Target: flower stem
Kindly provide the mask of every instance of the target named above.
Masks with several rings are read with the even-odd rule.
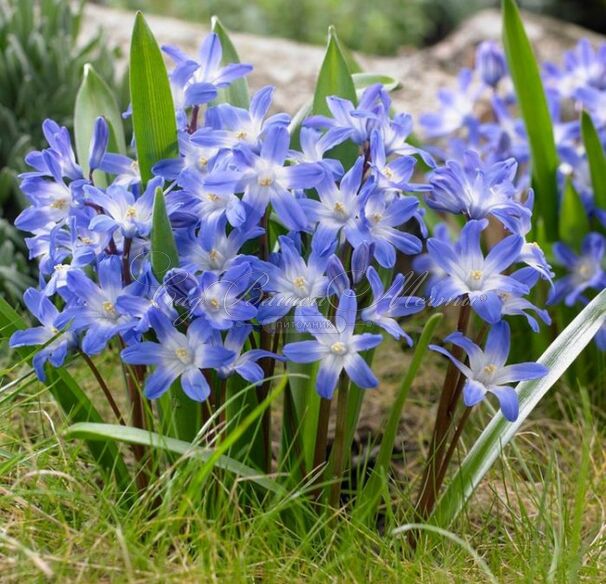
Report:
[[[126,425],[125,421],[105,381],[92,360],[87,354],[80,350],[81,355],[96,379],[106,398],[114,414],[121,425]]]
[[[339,504],[342,484],[345,459],[345,440],[347,416],[347,408],[349,389],[349,380],[345,372],[342,372],[338,391],[337,410],[336,429],[334,447],[335,451],[333,471],[332,476],[333,482],[330,489],[329,500],[329,506],[333,508],[337,508]]]
[[[439,403],[429,452],[421,485],[421,490],[417,504],[417,512],[423,520],[429,515],[435,504],[439,490],[438,475],[441,468],[447,444],[447,439],[452,425],[453,403],[459,382],[459,372],[455,365],[451,362],[447,368]],[[466,333],[470,317],[470,304],[464,304],[460,309],[457,330],[462,333]],[[460,360],[463,350],[455,346],[452,351],[453,357]]]

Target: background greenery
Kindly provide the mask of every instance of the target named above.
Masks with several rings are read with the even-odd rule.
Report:
[[[79,43],[82,2],[70,4],[64,0],[0,0],[0,293],[12,301],[19,299],[23,291],[31,282],[30,267],[25,259],[26,252],[21,237],[11,224],[24,205],[16,181],[17,174],[25,169],[23,158],[28,151],[46,147],[42,134],[42,122],[47,118],[52,118],[60,124],[72,128],[75,96],[81,82],[83,66],[87,63],[93,63],[97,71],[109,82],[114,80],[112,51],[101,34],[86,44]]]
[[[229,29],[259,34],[280,36],[311,43],[324,44],[327,27],[332,24],[337,25],[340,37],[350,48],[370,53],[393,54],[404,45],[419,46],[437,41],[450,31],[463,19],[483,8],[500,6],[500,0],[261,0],[94,0],[98,3],[171,15],[203,22],[215,13]],[[606,0],[523,0],[519,3],[522,8],[553,15],[598,31],[606,31]]]

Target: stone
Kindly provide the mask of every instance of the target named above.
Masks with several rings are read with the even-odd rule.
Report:
[[[450,35],[434,46],[419,50],[404,48],[398,55],[391,57],[356,55],[366,71],[387,74],[399,80],[403,86],[392,96],[397,111],[410,113],[415,116],[436,106],[436,92],[442,86],[452,87],[459,67],[470,65],[473,61],[474,47],[482,40],[500,38],[501,16],[497,10],[484,10],[469,19]],[[264,37],[241,33],[232,33],[232,39],[243,61],[250,63],[256,68],[248,80],[253,91],[270,83],[276,87],[274,109],[294,114],[311,97],[317,74],[323,58],[324,48],[273,37]],[[524,13],[524,21],[529,35],[541,59],[559,62],[563,51],[572,47],[583,36],[597,43],[605,38],[577,26],[551,18]],[[83,29],[83,39],[91,38],[100,26],[106,31],[109,42],[120,47],[123,57],[118,66],[124,71],[130,43],[130,38],[135,13],[89,3],[86,7]],[[208,31],[208,26],[167,17],[146,14],[146,18],[160,45],[173,44],[194,54],[202,38]]]

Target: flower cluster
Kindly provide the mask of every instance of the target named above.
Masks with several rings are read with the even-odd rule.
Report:
[[[510,231],[515,232],[515,223],[527,226],[532,199],[525,203],[526,210],[519,209],[520,195],[529,183],[529,146],[502,50],[496,43],[490,41],[478,45],[474,70],[464,70],[460,75],[458,88],[443,90],[439,95],[440,106],[438,111],[420,117],[426,135],[432,142],[430,149],[438,159],[450,160],[445,164],[449,169],[436,180],[440,191],[430,205],[437,209],[467,205],[467,213],[474,218],[490,214]],[[606,142],[606,117],[603,112],[606,101],[606,43],[595,50],[588,40],[584,39],[564,55],[562,66],[551,63],[544,64],[542,75],[559,158],[558,181],[561,198],[568,183],[583,203],[589,229],[583,241],[556,242],[552,250],[555,263],[561,268],[562,277],[557,280],[549,295],[549,303],[565,302],[566,306],[587,304],[590,293],[600,292],[605,284],[603,266],[606,226],[606,213],[594,196],[586,151],[582,142],[579,113],[583,109],[590,115],[604,146]],[[479,178],[467,173],[469,150],[474,150],[475,166],[485,165],[493,173]],[[489,196],[480,199],[475,194],[479,180],[492,187]],[[497,177],[509,172],[508,186],[512,191],[502,190]],[[606,349],[606,335],[600,334],[595,339],[601,349]],[[455,184],[459,192],[466,192],[465,201],[459,201],[454,190]],[[532,251],[540,264],[546,265],[536,251],[528,248],[528,260]],[[447,176],[446,187],[441,186]]]
[[[40,290],[28,290],[25,301],[42,326],[13,335],[11,346],[44,345],[34,361],[39,378],[44,378],[45,361],[59,367],[73,350],[94,356],[111,344],[119,349],[124,364],[153,369],[145,375],[145,393],[150,400],[161,396],[176,380],[191,399],[203,402],[213,390],[212,379],[239,376],[252,383],[260,383],[276,361],[320,362],[316,382],[318,394],[330,399],[343,375],[364,389],[379,383],[362,354],[383,342],[381,331],[412,344],[410,336],[402,329],[401,319],[421,311],[428,305],[467,304],[491,328],[484,354],[460,335],[446,340],[467,350],[471,364],[456,363],[468,380],[464,401],[472,406],[488,391],[496,394],[507,417],[515,417],[515,392],[499,384],[542,374],[539,367],[511,369],[504,367],[509,330],[503,319],[512,315],[524,315],[533,330],[550,318],[527,297],[539,278],[552,278],[541,249],[527,239],[532,211],[532,195],[520,180],[516,161],[500,154],[521,154],[482,125],[467,108],[476,92],[469,73],[461,77],[461,93],[443,93],[444,111],[423,121],[435,136],[460,128],[500,149],[493,157],[472,149],[438,167],[433,156],[407,142],[413,124],[409,115],[392,115],[389,93],[379,84],[364,89],[356,104],[337,96],[326,99],[331,116],[309,116],[295,129],[288,114],[270,115],[273,87],[262,88],[252,98],[248,110],[216,101],[218,91],[251,71],[250,65],[223,65],[219,38],[212,33],[203,41],[198,61],[169,46],[165,50],[176,64],[170,76],[179,134],[179,157],[158,162],[147,184],[141,178],[136,160],[108,150],[109,127],[103,117],[96,121],[88,165],[92,172],[85,176],[74,155],[68,131],[47,120],[44,130],[50,148],[27,156],[32,171],[22,175],[22,189],[31,203],[15,223],[31,235],[27,240],[30,256],[40,262]],[[161,274],[153,269],[151,239],[154,199],[163,192],[180,262]],[[415,269],[429,275],[428,299],[406,293],[407,282],[397,256],[414,256]],[[484,85],[496,94],[506,70],[494,48],[486,47],[481,57]],[[461,217],[464,225],[452,241],[445,223],[429,239],[423,216],[427,212]],[[346,143],[358,153],[350,165],[338,159],[335,148]],[[414,181],[419,159],[430,171],[428,180]],[[94,183],[95,169],[109,177],[109,187]]]

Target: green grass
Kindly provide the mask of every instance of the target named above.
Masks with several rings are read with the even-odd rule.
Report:
[[[283,582],[486,582],[489,578],[467,549],[440,537],[426,540],[414,559],[407,551],[405,536],[391,537],[391,530],[409,520],[410,501],[418,486],[406,480],[418,473],[430,428],[422,425],[411,439],[405,460],[395,461],[396,477],[391,488],[392,502],[386,509],[380,531],[355,526],[342,515],[335,531],[326,527],[330,518],[317,519],[306,513],[295,495],[280,501],[252,499],[221,475],[187,496],[194,461],[180,462],[156,480],[153,492],[130,509],[117,506],[114,487],[103,484],[85,448],[79,442],[68,442],[61,436],[66,424],[48,394],[34,381],[21,389],[13,400],[0,395],[0,582],[44,581],[51,572],[57,581],[164,582],[248,581]],[[452,531],[472,547],[500,582],[598,582],[606,569],[603,503],[606,499],[604,416],[583,408],[579,392],[560,388],[549,407],[528,422],[500,464],[492,471]],[[85,368],[71,367],[93,396],[99,394]],[[473,435],[489,412],[479,409],[469,435]],[[98,363],[111,381],[113,366],[111,357]],[[428,393],[418,391],[410,397],[414,404],[426,402]],[[158,494],[164,502],[150,515]]]

